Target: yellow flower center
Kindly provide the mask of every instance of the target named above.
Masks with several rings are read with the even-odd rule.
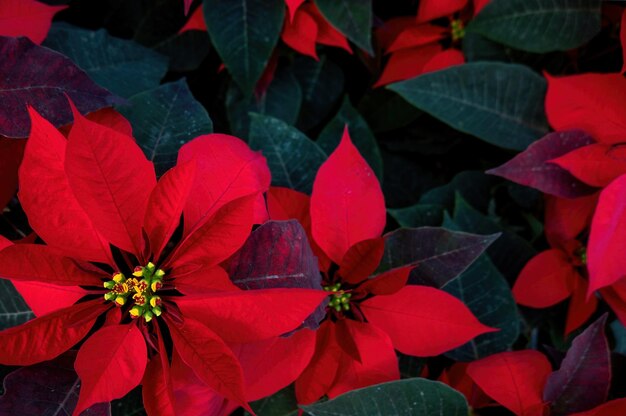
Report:
[[[166,276],[162,269],[157,269],[153,263],[149,262],[145,267],[137,266],[132,274],[133,277],[128,278],[119,272],[114,273],[111,280],[104,282],[104,288],[110,290],[104,296],[105,300],[114,302],[116,306],[121,307],[126,305],[130,299],[133,303],[129,311],[130,315],[133,319],[143,317],[146,322],[150,321],[156,316],[160,316],[162,312],[161,307],[161,299],[156,293],[162,286],[163,277]]]
[[[461,39],[465,36],[465,30],[463,22],[459,19],[455,19],[450,22],[452,40],[456,42],[457,41]]]

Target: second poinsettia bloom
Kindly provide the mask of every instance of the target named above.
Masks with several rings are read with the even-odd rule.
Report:
[[[32,126],[19,175],[19,198],[34,230],[47,244],[13,244],[5,240],[0,241],[0,275],[11,280],[38,317],[33,320],[0,333],[2,365],[28,365],[52,359],[82,341],[74,366],[82,383],[75,416],[94,404],[118,399],[142,383],[145,407],[150,415],[178,413],[173,384],[184,385],[189,376],[180,376],[187,370],[216,393],[248,409],[242,370],[227,342],[249,342],[267,339],[295,329],[328,295],[320,290],[290,289],[243,291],[234,286],[220,265],[244,244],[256,218],[262,218],[261,193],[269,186],[269,173],[264,158],[235,137],[217,134],[202,136],[182,146],[177,164],[157,182],[153,166],[133,140],[129,123],[115,112],[108,113],[96,122],[83,117],[74,109],[75,120],[67,139],[37,112],[30,110]],[[178,371],[170,372],[170,357],[165,345],[170,338]]]
[[[326,395],[331,398],[350,390],[400,378],[395,350],[414,356],[435,356],[461,345],[479,335],[494,330],[480,323],[462,302],[443,291],[428,286],[406,285],[412,266],[395,268],[373,276],[383,256],[385,240],[382,235],[386,219],[385,203],[380,185],[374,173],[353,144],[346,129],[340,144],[318,171],[310,198],[304,194],[284,188],[270,188],[268,195],[268,207],[272,219],[297,218],[308,232],[311,245],[319,261],[324,289],[331,294],[325,319],[316,333],[314,351],[310,361],[296,382],[296,395],[300,403],[310,403]]]

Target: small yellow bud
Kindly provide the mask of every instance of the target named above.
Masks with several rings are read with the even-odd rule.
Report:
[[[161,308],[157,306],[153,308],[152,309],[152,313],[158,317],[159,316],[161,316],[162,312]]]
[[[160,279],[161,278],[164,276],[165,276],[165,272],[163,270],[159,269],[158,268],[154,274],[155,277]]]
[[[133,307],[129,312],[132,318],[136,318],[140,317],[142,312],[141,308],[137,307]]]
[[[115,300],[116,304],[120,305],[118,306],[123,306],[126,302],[126,298],[121,296],[117,296]]]
[[[113,300],[116,296],[114,293],[110,292],[104,294],[104,299],[107,301]]]
[[[118,272],[118,273],[113,274],[112,278],[113,280],[114,281],[118,283],[122,282],[124,280],[124,276],[123,274]]]
[[[103,283],[104,288],[109,289],[113,289],[115,287],[116,283],[115,281],[107,281]]]
[[[154,315],[151,311],[146,311],[144,315],[144,318],[146,322],[150,322],[152,319]]]
[[[148,262],[148,265],[147,263],[146,267],[150,272],[154,272],[155,266],[152,262]]]
[[[138,267],[140,266],[136,267],[132,274],[133,276],[138,277],[142,277],[143,275],[143,267]]]
[[[160,297],[158,296],[153,296],[150,300],[150,304],[152,307],[156,307],[160,302]]]

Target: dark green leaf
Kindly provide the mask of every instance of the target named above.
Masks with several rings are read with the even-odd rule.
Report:
[[[286,68],[279,68],[276,73],[266,92],[260,97],[246,97],[235,83],[231,83],[227,92],[226,105],[229,120],[232,132],[239,137],[247,138],[249,134],[250,117],[248,113],[253,112],[278,118],[291,125],[295,124],[299,114],[302,101],[302,91],[298,82],[290,69]]]
[[[374,132],[384,132],[404,127],[414,121],[423,113],[418,109],[411,105],[405,100],[397,95],[383,88],[377,88],[367,93],[358,105],[358,109]]]
[[[2,330],[19,325],[26,322],[35,316],[9,280],[0,279],[0,330]]]
[[[249,144],[252,149],[261,150],[266,158],[272,175],[272,184],[276,186],[283,186],[310,194],[317,171],[327,157],[317,144],[309,139],[304,134],[280,120],[259,114],[251,113],[251,120]]]
[[[85,30],[65,24],[53,25],[44,45],[55,50],[70,58],[73,62],[86,72],[97,84],[120,96],[128,97],[158,86],[161,80],[167,71],[168,65],[167,58],[132,41],[112,37],[103,29],[96,31]]]
[[[481,11],[467,27],[467,31],[473,31],[481,34],[488,38],[515,48],[532,52],[543,53],[558,50],[569,50],[582,45],[587,42],[600,31],[601,15],[601,0],[491,0]]]
[[[162,174],[175,164],[179,148],[188,141],[200,135],[212,133],[212,122],[207,113],[200,103],[195,100],[184,79],[172,83],[168,83],[149,91],[134,96],[129,99],[130,105],[119,109],[128,118],[132,125],[135,138],[149,160],[153,161],[158,175]]]
[[[444,209],[441,205],[417,204],[408,207],[397,209],[388,209],[388,213],[396,220],[401,227],[440,226],[443,220],[443,213]]]
[[[204,0],[203,5],[204,15],[209,34],[213,44],[229,72],[245,94],[250,95],[268,62],[272,52],[278,40],[283,23],[285,8],[284,0],[234,0],[230,1],[216,0]]]
[[[623,326],[619,320],[614,320],[610,325],[613,335],[615,342],[614,352],[626,356],[626,327]]]
[[[418,204],[440,205],[452,210],[455,204],[455,195],[458,193],[473,206],[481,210],[486,211],[489,203],[491,192],[491,188],[498,182],[495,178],[480,171],[464,171],[459,173],[447,184],[430,190],[422,195]]]
[[[251,408],[253,409],[257,416],[296,416],[298,413],[297,403],[293,389],[290,386],[279,391],[273,395],[257,401],[250,403]]]
[[[331,154],[340,143],[343,133],[345,127],[348,127],[351,139],[354,144],[373,170],[380,181],[383,177],[383,166],[381,153],[376,140],[367,123],[355,108],[351,104],[347,95],[339,111],[336,115],[326,126],[317,139],[317,143],[327,154]]]
[[[389,88],[399,94],[416,107],[430,114],[462,132],[468,133],[497,146],[509,149],[522,150],[547,132],[548,128],[543,105],[546,88],[545,80],[526,67],[515,64],[506,64],[494,62],[475,62],[448,68],[443,70],[425,74],[409,80],[393,84]]]
[[[443,289],[464,302],[481,323],[500,330],[498,331],[480,335],[467,343],[447,353],[446,356],[458,361],[472,361],[496,353],[508,350],[518,338],[520,325],[518,311],[509,286],[504,278],[495,267],[487,255],[483,254],[478,259],[469,269],[456,279],[449,282]]]
[[[205,58],[207,57],[211,49],[211,45],[209,37],[206,32],[197,30],[190,30],[178,35],[178,34],[154,45],[153,49],[169,58],[169,70],[180,72],[191,71],[197,69]]]
[[[112,416],[146,416],[143,404],[141,387],[137,387],[121,399],[115,400],[111,402],[111,412]]]
[[[351,391],[326,402],[300,407],[308,414],[314,416],[386,416],[390,415],[399,416],[467,416],[469,411],[467,403],[463,395],[442,383],[420,378],[414,378],[386,383]]]
[[[342,70],[323,55],[318,62],[311,58],[300,56],[295,60],[294,71],[297,79],[301,86],[303,97],[303,101],[301,113],[298,122],[298,127],[304,131],[316,126],[326,118],[331,113],[334,105],[343,92],[344,84],[344,75]]]
[[[336,28],[349,39],[362,49],[366,51],[369,55],[373,55],[373,51],[371,43],[372,11],[372,4],[371,0],[316,0],[315,2],[323,16]]]

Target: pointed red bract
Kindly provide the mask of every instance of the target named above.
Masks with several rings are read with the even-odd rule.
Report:
[[[392,342],[385,333],[371,324],[350,320],[344,320],[345,327],[336,326],[338,332],[336,337],[340,337],[339,331],[344,330],[348,332],[345,336],[351,337],[358,348],[360,361],[345,355],[340,360],[337,376],[327,394],[331,398],[351,390],[399,379],[398,360]]]
[[[206,23],[205,23],[203,11],[203,7],[197,7],[194,11],[189,18],[183,27],[179,30],[178,34],[181,34],[187,31],[196,30],[207,31]]]
[[[410,273],[414,266],[404,266],[406,267],[396,268],[372,277],[360,285],[356,290],[357,292],[362,293],[378,295],[390,295],[395,293],[402,289],[407,283]]]
[[[141,382],[147,363],[147,348],[142,334],[134,323],[126,325],[114,325],[104,327],[93,334],[80,348],[75,361],[75,369],[81,381],[80,395],[73,416],[78,416],[84,410],[96,403],[107,402],[123,397]]]
[[[352,50],[345,36],[329,23],[319,11],[313,2],[307,2],[302,6],[302,10],[307,12],[310,16],[314,18],[317,25],[317,43],[329,46],[339,47],[352,54]]]
[[[335,378],[339,367],[339,361],[344,353],[337,342],[335,332],[335,326],[331,321],[327,320],[322,323],[320,327],[316,332],[316,343],[315,352],[309,364],[295,383],[295,390],[298,403],[302,404],[306,404],[314,402],[327,393]]]
[[[297,10],[302,4],[306,0],[285,0],[289,14],[290,21],[291,20],[293,20]]]
[[[586,280],[579,276],[577,276],[575,287],[569,302],[568,310],[564,334],[566,336],[576,330],[586,322],[596,310],[598,302],[598,299],[594,296],[592,296],[587,299],[588,284]]]
[[[485,393],[518,416],[541,416],[543,407],[543,390],[546,380],[552,369],[550,363],[544,355],[536,351],[530,350],[499,353],[470,363],[467,369],[468,374]]]
[[[22,325],[5,330],[0,332],[0,345],[2,345],[2,353],[0,357],[0,364],[7,365],[17,365],[26,366],[53,359],[73,346],[85,337],[94,324],[98,315],[110,306],[104,306],[100,300],[96,300],[69,307],[30,321]]]
[[[189,271],[184,267],[172,270],[173,281],[175,289],[186,295],[195,295],[211,293],[218,291],[239,291],[238,287],[232,283],[227,272],[219,266],[213,267],[205,267],[201,265],[193,265]]]
[[[87,119],[101,125],[117,131],[122,134],[132,137],[133,133],[131,123],[114,109],[109,107],[110,108],[104,108],[90,113],[85,116]]]
[[[243,374],[240,365],[231,350],[227,347],[219,336],[199,322],[186,317],[184,326],[180,327],[168,320],[168,325],[174,346],[181,358],[189,367],[193,369],[198,378],[211,388],[228,399],[232,400],[249,409],[244,392]]]
[[[18,168],[23,156],[26,140],[17,140],[5,138],[0,136],[0,212],[5,206],[11,200],[17,191],[18,179]]]
[[[256,194],[237,199],[223,206],[207,221],[183,240],[174,253],[168,265],[174,268],[181,265],[195,264],[210,267],[214,266],[225,260],[233,254],[242,246],[252,230],[253,220],[253,210]]]
[[[284,26],[281,35],[281,39],[290,47],[300,53],[311,57],[318,60],[316,49],[316,42],[318,30],[316,22],[314,18],[304,11],[300,9],[293,18],[286,18]]]
[[[142,389],[143,403],[148,416],[176,416],[175,401],[168,354],[164,344],[162,335],[158,325],[154,325],[158,341],[158,353],[151,358],[147,365],[142,382]]]
[[[77,286],[59,286],[41,282],[14,281],[13,284],[33,313],[38,317],[42,316],[61,309],[71,306],[87,294],[85,290]]]
[[[589,279],[589,293],[603,287],[608,286],[616,282],[626,275],[626,257],[622,252],[626,244],[626,229],[623,225],[626,221],[626,174],[615,180],[601,192],[596,210],[593,219],[588,243],[587,252]]]
[[[566,255],[561,250],[551,249],[542,252],[531,259],[524,267],[518,277],[512,290],[515,301],[519,304],[535,308],[546,308],[564,300],[572,293],[578,274]]]
[[[327,292],[303,289],[268,289],[236,292],[222,293],[200,297],[181,297],[177,302],[180,309],[185,316],[191,316],[220,335],[225,341],[235,343],[244,343],[266,339],[286,333],[298,327],[316,308],[328,294]]]
[[[178,164],[196,158],[197,162],[197,175],[184,211],[186,234],[206,220],[222,206],[240,197],[264,192],[268,189],[270,182],[270,173],[264,157],[260,153],[250,150],[246,143],[235,137],[222,134],[211,134],[198,137],[181,147],[178,157]]]
[[[433,43],[424,46],[402,50],[392,53],[388,60],[382,73],[379,78],[373,86],[375,88],[386,85],[391,83],[408,79],[418,76],[424,72],[424,67],[432,58],[443,50],[442,46],[437,43]]]
[[[87,213],[98,231],[117,247],[140,256],[143,251],[141,230],[149,196],[156,184],[156,177],[153,166],[146,158],[142,151],[130,137],[86,119],[73,108],[75,120],[67,142],[65,169],[70,186],[80,204]]]
[[[465,58],[463,54],[459,49],[449,48],[438,53],[431,57],[424,65],[421,72],[425,73],[437,71],[447,68],[451,66],[460,65],[465,63]]]
[[[612,400],[605,403],[593,409],[583,412],[573,414],[570,416],[616,416],[626,414],[626,398],[619,398],[621,399]]]
[[[424,22],[447,16],[459,11],[466,6],[468,0],[422,0],[419,4],[417,19],[420,22]]]
[[[386,296],[376,296],[362,302],[360,306],[368,321],[372,324],[385,331],[391,339],[395,348],[405,354],[417,356],[435,356],[461,345],[477,336],[495,330],[480,323],[467,307],[456,298],[440,290],[425,286],[406,286],[395,294]]]
[[[551,125],[555,130],[564,130],[574,128],[582,129],[588,133],[596,140],[601,143],[612,144],[623,142],[626,135],[626,103],[623,99],[626,94],[626,79],[620,74],[599,74],[590,73],[586,74],[561,77],[553,77],[546,74],[548,88],[545,103],[546,114]]]
[[[193,2],[193,0],[184,0],[184,14],[187,15]]]
[[[389,53],[404,49],[417,47],[436,42],[444,38],[446,34],[446,29],[442,27],[428,24],[422,25],[411,25],[398,33],[390,44],[385,48],[385,52]]]
[[[603,187],[609,184],[613,180],[626,172],[626,147],[622,146],[615,146],[604,144],[593,144],[575,150],[551,161],[566,170],[578,179],[589,185],[596,187]]]
[[[384,253],[384,239],[379,237],[372,239],[364,240],[351,246],[344,256],[340,264],[339,274],[343,280],[349,283],[356,284],[364,280],[376,270]]]
[[[311,203],[312,234],[315,241],[336,264],[340,264],[345,254],[351,246],[363,240],[379,237],[384,229],[386,218],[386,213],[384,199],[380,185],[373,171],[352,143],[346,127],[340,144],[319,169],[313,187]]]
[[[70,258],[59,255],[55,250],[47,246],[31,244],[15,244],[0,251],[0,276],[8,279],[22,281],[38,281],[63,286],[100,286],[107,275],[88,263],[81,264]]]
[[[556,247],[561,247],[565,242],[573,240],[590,225],[597,202],[598,192],[592,195],[572,199],[568,199],[553,197],[546,197],[545,210],[545,234],[551,246]]]
[[[163,175],[152,192],[149,199],[144,220],[144,226],[155,261],[159,259],[162,251],[179,224],[183,209],[195,178],[195,160],[175,166]]]
[[[108,262],[110,258],[110,251],[107,243],[95,228],[91,220],[76,198],[69,184],[65,170],[65,156],[67,143],[64,137],[46,120],[30,107],[29,110],[32,126],[19,173],[20,189],[18,195],[21,204],[28,217],[30,226],[48,245],[59,249],[65,254],[71,257],[89,261]]]
[[[624,73],[626,72],[626,9],[623,10],[620,26],[620,40],[622,48],[622,52],[623,64],[621,72]]]
[[[58,12],[68,7],[66,6],[52,6],[33,0],[3,0],[0,4],[0,36],[8,36],[12,37],[25,36],[35,43],[41,44],[47,35],[50,28],[53,16]]]

